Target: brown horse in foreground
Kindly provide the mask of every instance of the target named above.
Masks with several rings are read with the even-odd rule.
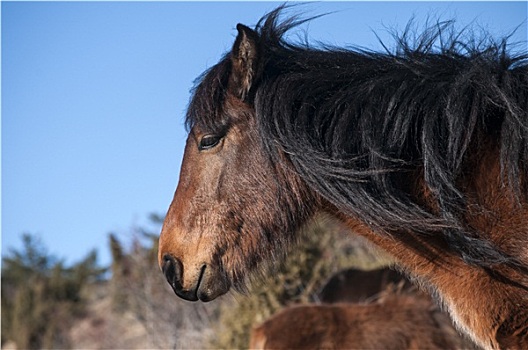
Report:
[[[165,220],[159,243],[159,264],[176,294],[188,300],[211,301],[233,287],[242,291],[251,272],[263,272],[295,243],[300,229],[319,211],[334,215],[354,231],[393,255],[404,269],[440,299],[459,328],[484,348],[528,348],[528,68],[525,55],[510,56],[506,44],[477,39],[464,42],[445,23],[428,30],[411,44],[404,33],[394,54],[322,47],[316,48],[286,41],[282,35],[303,20],[278,20],[281,8],[265,16],[254,30],[240,24],[232,50],[202,76],[188,108],[187,123],[190,129],[177,190]]]
[[[283,309],[259,326],[252,330],[249,348],[254,349],[398,349],[452,349],[461,348],[465,345],[444,314],[432,306],[430,300],[411,295],[390,295],[380,303],[362,304],[318,304],[294,306]]]

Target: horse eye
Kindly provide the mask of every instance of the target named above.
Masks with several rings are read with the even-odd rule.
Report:
[[[198,146],[199,150],[205,150],[210,149],[216,146],[220,142],[221,138],[220,136],[214,135],[206,135],[201,138],[201,139]]]

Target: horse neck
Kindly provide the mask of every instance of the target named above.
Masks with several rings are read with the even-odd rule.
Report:
[[[449,251],[446,244],[441,237],[431,236],[426,239],[411,232],[401,233],[396,232],[390,235],[376,233],[364,223],[359,220],[337,214],[347,227],[354,233],[364,237],[377,246],[392,255],[400,266],[443,304],[450,314],[457,328],[467,334],[478,344],[484,348],[522,347],[523,339],[513,336],[510,329],[504,329],[505,338],[501,340],[500,330],[512,317],[521,320],[528,318],[528,293],[526,289],[520,289],[495,279],[484,269],[464,263],[459,256]],[[517,329],[528,326],[520,324],[510,326]],[[475,307],[476,299],[483,307]]]

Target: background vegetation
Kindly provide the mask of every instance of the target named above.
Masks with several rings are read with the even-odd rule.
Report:
[[[96,266],[96,251],[90,252],[84,260],[70,267],[66,267],[63,262],[48,254],[43,245],[33,236],[25,234],[23,238],[23,250],[19,252],[14,251],[2,260],[1,293],[2,318],[1,331],[2,345],[8,339],[14,342],[19,349],[56,348],[64,348],[74,346],[67,335],[70,325],[74,320],[83,316],[86,309],[86,299],[82,292],[86,285],[95,283],[100,280],[105,270]]]
[[[250,329],[286,305],[317,300],[317,292],[332,274],[346,267],[372,268],[389,263],[388,259],[376,253],[360,238],[353,238],[332,220],[319,218],[303,232],[300,245],[288,254],[287,260],[276,268],[279,272],[252,282],[247,295],[230,294],[210,303],[188,303],[176,297],[164,279],[157,264],[157,244],[158,232],[150,232],[140,227],[134,227],[125,235],[108,234],[113,261],[110,267],[98,267],[96,251],[91,252],[80,262],[70,266],[53,256],[36,237],[28,234],[23,236],[24,248],[20,251],[12,251],[2,261],[2,346],[24,349],[53,348],[171,348],[175,349],[204,348],[247,348]],[[153,214],[150,221],[160,225],[162,218]]]

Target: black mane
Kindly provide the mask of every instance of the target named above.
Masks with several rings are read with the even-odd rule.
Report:
[[[442,22],[428,29],[414,42],[407,40],[409,32],[401,35],[393,52],[375,52],[359,49],[343,49],[288,42],[284,38],[285,32],[305,21],[295,18],[279,21],[280,8],[261,19],[255,30],[260,35],[258,77],[249,93],[248,99],[254,106],[263,142],[276,162],[281,162],[280,154],[286,153],[296,172],[319,194],[345,213],[359,217],[376,229],[387,232],[410,231],[423,234],[442,233],[455,251],[459,250],[468,262],[484,265],[502,262],[507,258],[461,222],[466,198],[457,182],[468,170],[464,162],[468,157],[468,152],[478,150],[480,143],[495,142],[500,152],[503,184],[519,196],[526,196],[528,192],[528,69],[526,53],[511,55],[505,40],[500,41],[468,39],[462,42],[462,36],[453,32],[451,22]],[[228,54],[214,67],[204,75],[194,94],[187,117],[188,126],[198,124],[216,131],[229,123],[221,109],[227,92],[227,81],[231,67]],[[418,172],[422,172],[426,186],[435,200],[438,212],[423,207],[410,192],[408,179]]]

